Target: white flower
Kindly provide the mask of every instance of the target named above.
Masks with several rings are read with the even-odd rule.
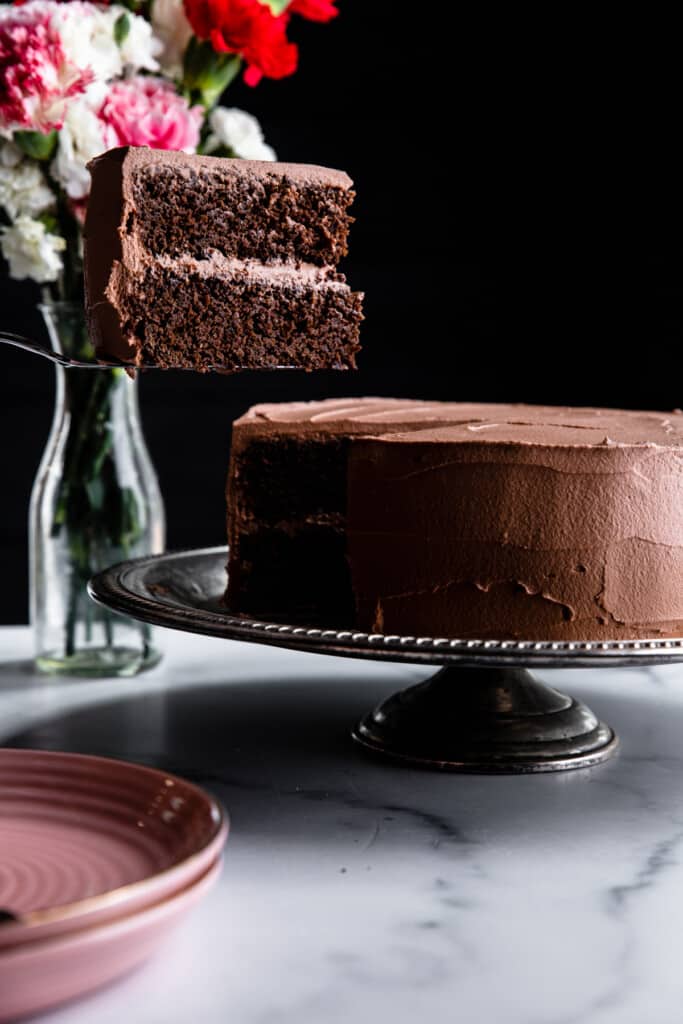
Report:
[[[10,141],[4,141],[0,146],[0,166],[9,168],[17,166],[23,158],[23,154],[19,147]]]
[[[62,268],[62,259],[59,254],[66,248],[66,242],[62,237],[49,233],[42,222],[26,216],[20,216],[11,226],[0,229],[0,246],[3,255],[9,264],[10,276],[16,279],[30,278],[39,283],[51,282],[56,280]]]
[[[99,89],[91,86],[86,95],[72,100],[66,111],[63,127],[59,133],[56,154],[50,166],[50,172],[61,185],[69,197],[76,199],[84,198],[90,192],[90,176],[86,166],[91,159],[116,145],[116,138],[110,127],[104,124],[95,112],[101,103]]]
[[[128,11],[120,5],[113,5],[105,8],[80,0],[72,0],[72,2],[54,5],[56,9],[52,15],[51,21],[59,33],[64,52],[69,62],[80,68],[90,68],[98,81],[108,81],[119,76],[126,70],[157,70],[159,66],[154,56],[161,50],[161,43],[153,36],[151,27],[143,18]],[[128,18],[129,32],[121,47],[115,42],[114,25],[123,14]]]
[[[222,147],[229,149],[237,157],[244,159],[273,161],[277,158],[273,149],[265,143],[261,127],[257,119],[250,114],[237,108],[216,107],[209,116],[209,123],[211,131],[204,148],[204,152],[210,153]]]
[[[49,187],[39,166],[36,162],[28,160],[20,161],[13,165],[7,166],[3,157],[6,146],[1,146],[0,151],[0,206],[4,208],[12,221],[23,215],[33,217],[43,212],[55,203],[55,195]]]
[[[153,0],[151,19],[153,29],[157,37],[161,40],[163,47],[159,60],[163,71],[171,77],[180,78],[182,73],[182,66],[184,53],[192,33],[192,29],[185,15],[183,0]]]
[[[129,31],[120,48],[121,57],[126,71],[136,71],[140,70],[155,71],[159,70],[159,63],[157,59],[163,48],[163,43],[153,33],[153,28],[145,18],[135,15],[118,5],[113,5],[108,11],[112,24],[112,28],[119,16],[125,14],[129,20]]]

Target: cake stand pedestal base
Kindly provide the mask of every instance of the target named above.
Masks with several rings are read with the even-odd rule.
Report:
[[[463,772],[492,773],[536,773],[588,767],[604,761],[616,751],[618,740],[612,729],[600,722],[589,708],[572,698],[536,681],[526,669],[507,667],[444,667],[431,679],[393,695],[364,717],[353,733],[355,741],[374,753],[429,768]]]

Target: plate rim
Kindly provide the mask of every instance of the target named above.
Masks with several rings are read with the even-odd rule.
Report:
[[[0,1021],[31,1017],[69,1006],[79,999],[92,995],[125,976],[154,956],[159,956],[170,930],[175,932],[188,915],[219,881],[224,865],[224,858],[221,852],[198,878],[161,899],[125,916],[107,920],[67,933],[3,950],[0,954],[0,984],[7,983],[9,1007],[0,1007]],[[35,987],[26,998],[27,986],[35,982]],[[122,943],[127,952],[121,957]]]
[[[192,633],[329,655],[398,662],[475,665],[530,665],[540,667],[596,667],[683,662],[683,637],[655,637],[638,640],[554,641],[525,641],[417,636],[319,628],[269,622],[196,607],[172,606],[131,586],[131,576],[165,563],[174,564],[193,558],[220,557],[227,560],[228,546],[214,546],[194,549],[183,549],[145,556],[117,564],[93,577],[87,585],[92,600],[113,610],[155,625]]]
[[[39,756],[40,758],[94,762],[106,764],[114,763],[179,782],[199,793],[209,804],[215,827],[209,839],[197,850],[170,866],[145,877],[82,899],[42,909],[32,910],[0,925],[0,956],[7,950],[20,948],[31,943],[56,939],[59,935],[43,937],[39,934],[33,937],[30,932],[46,925],[77,919],[98,910],[123,906],[148,886],[151,880],[167,880],[206,857],[208,851],[214,851],[210,863],[220,857],[229,832],[229,816],[217,799],[205,789],[171,772],[119,758],[68,751],[42,750],[38,748],[0,747],[0,762],[6,757]],[[103,921],[89,926],[96,928],[119,918]],[[175,894],[171,892],[165,899]]]
[[[39,938],[30,943],[23,943],[0,950],[0,963],[4,966],[19,958],[26,957],[35,957],[47,951],[68,949],[70,944],[78,943],[85,935],[92,936],[93,942],[98,942],[122,930],[133,920],[144,926],[150,919],[185,902],[188,896],[205,893],[221,875],[224,865],[224,855],[221,850],[197,878],[162,898],[121,917],[109,919],[68,932]]]

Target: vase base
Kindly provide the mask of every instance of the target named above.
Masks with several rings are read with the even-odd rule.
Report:
[[[161,653],[153,647],[148,647],[143,651],[127,646],[106,646],[97,648],[88,648],[77,651],[71,655],[65,655],[60,652],[44,652],[35,657],[35,665],[38,671],[44,674],[87,678],[130,677],[155,667],[161,659]]]

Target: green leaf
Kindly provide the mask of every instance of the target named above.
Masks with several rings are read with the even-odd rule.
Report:
[[[113,435],[109,430],[104,437],[100,449],[96,454],[92,466],[91,476],[97,477],[101,471],[105,459],[111,450],[113,445]]]
[[[47,212],[39,215],[36,219],[44,224],[47,231],[52,234],[59,234],[59,223],[57,217],[53,214]]]
[[[104,486],[101,477],[96,477],[85,482],[85,486],[91,507],[95,510],[99,510],[102,508],[104,499]]]
[[[201,41],[192,36],[185,53],[182,86],[182,92],[192,102],[199,101],[207,110],[215,105],[224,91],[237,75],[242,65],[241,58],[237,55],[216,53],[210,43]]]
[[[264,0],[266,6],[270,7],[274,15],[278,16],[288,7],[291,0]]]
[[[68,508],[69,488],[68,480],[63,480],[59,497],[56,506],[52,525],[50,533],[51,537],[56,537],[66,522]]]
[[[57,143],[58,134],[56,129],[46,134],[34,131],[18,131],[13,134],[13,142],[28,156],[39,161],[48,161],[54,153]]]
[[[208,110],[216,105],[221,96],[240,71],[242,64],[241,58],[235,54],[224,59],[223,66],[214,72],[209,80],[204,83],[202,88],[201,102]]]
[[[130,31],[131,25],[130,16],[126,13],[122,13],[117,19],[114,25],[114,37],[116,44],[120,47],[127,37]]]
[[[210,155],[216,157],[236,159],[237,154],[230,146],[220,145],[219,146],[211,150]],[[200,154],[204,152],[200,146],[197,151]]]
[[[133,544],[139,537],[141,532],[137,501],[136,497],[132,489],[125,487],[121,489],[122,509],[122,535],[121,539],[124,543]]]

